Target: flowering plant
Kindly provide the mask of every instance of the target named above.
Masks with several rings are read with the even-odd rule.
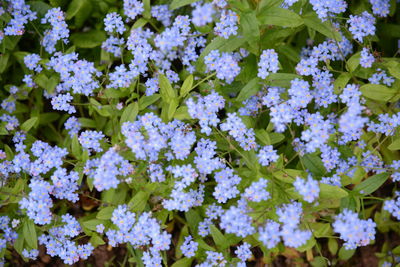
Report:
[[[400,29],[396,1],[382,0],[345,1],[341,0],[202,0],[143,1],[135,0],[58,0],[40,1],[6,0],[0,3],[0,182],[0,257],[5,264],[14,265],[51,256],[53,261],[73,264],[79,261],[96,262],[96,252],[106,247],[114,255],[106,260],[139,266],[247,266],[252,263],[269,264],[284,256],[292,264],[309,263],[313,266],[339,265],[357,258],[359,247],[375,247],[374,263],[386,266],[399,262],[400,246],[395,247],[400,229],[400,199],[396,190],[400,175],[400,66],[398,42]]]

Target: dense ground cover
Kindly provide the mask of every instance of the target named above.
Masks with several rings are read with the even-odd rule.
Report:
[[[340,0],[215,0],[211,1],[63,0],[36,1],[6,0],[0,2],[0,252],[1,264],[16,266],[26,263],[40,265],[51,264],[163,266],[261,266],[272,263],[278,266],[395,266],[400,260],[400,199],[396,188],[400,178],[400,109],[399,10],[397,1],[379,0],[344,1]]]

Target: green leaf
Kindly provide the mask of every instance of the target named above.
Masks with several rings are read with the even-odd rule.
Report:
[[[0,135],[8,135],[9,134],[6,128],[4,127],[0,127]]]
[[[246,38],[239,36],[231,36],[230,38],[226,39],[222,37],[217,37],[212,40],[204,49],[201,53],[199,57],[197,62],[197,66],[196,66],[199,71],[205,71],[205,66],[203,61],[205,56],[206,56],[213,50],[218,50],[221,52],[231,52],[235,50],[241,46],[246,42]]]
[[[260,34],[259,23],[257,19],[255,11],[250,11],[252,12],[247,12],[241,15],[240,18],[240,23],[243,30],[243,34],[248,42],[251,44],[256,41],[260,40]]]
[[[320,33],[331,39],[335,39],[337,41],[341,41],[341,37],[338,31],[335,30],[331,24],[327,21],[323,22],[314,14],[309,14],[305,16],[304,15],[303,20],[305,25],[310,28],[315,30]]]
[[[368,98],[378,101],[387,102],[387,101],[392,102],[390,101],[396,94],[400,93],[399,92],[393,89],[391,89],[383,85],[375,84],[365,84],[360,87],[360,89],[363,95]]]
[[[46,92],[53,93],[54,91],[54,90],[59,83],[60,79],[58,75],[55,74],[53,75],[48,79],[48,83],[46,87],[44,88],[48,91]]]
[[[174,118],[178,120],[188,120],[192,119],[192,118],[188,112],[188,110],[187,106],[182,106],[180,107],[175,111]]]
[[[316,241],[314,237],[312,237],[306,242],[307,243],[301,246],[296,248],[296,250],[301,251],[299,252],[304,252],[308,250],[313,248],[316,245]]]
[[[380,173],[382,174],[377,174],[368,178],[359,184],[355,186],[354,191],[357,191],[364,195],[367,195],[372,193],[378,189],[389,177],[389,173]]]
[[[288,44],[289,45],[282,45],[277,48],[277,50],[278,54],[282,54],[288,58],[288,59],[297,64],[300,60],[300,57],[298,52],[295,48]]]
[[[354,196],[355,195],[348,195],[350,196],[341,199],[340,207],[342,211],[344,209],[348,209],[354,211],[355,211],[359,205],[359,198]]]
[[[329,250],[332,255],[336,255],[336,254],[338,250],[338,244],[335,238],[329,238],[328,243],[328,248]]]
[[[193,75],[189,75],[185,80],[183,83],[182,87],[180,89],[180,95],[181,97],[185,97],[193,88],[192,89],[193,83]]]
[[[38,248],[37,241],[37,235],[34,222],[32,220],[28,219],[24,220],[23,231],[24,238],[26,242],[31,248],[36,249]]]
[[[360,64],[361,52],[358,52],[354,54],[347,60],[347,63],[346,68],[351,72],[355,71]]]
[[[400,255],[400,245],[399,245],[395,247],[392,251],[395,255]]]
[[[304,171],[293,169],[286,169],[272,173],[273,176],[279,180],[286,183],[293,183],[298,175],[299,177],[303,176]]]
[[[396,78],[400,80],[400,64],[396,62],[395,62],[391,65],[393,66],[388,67],[388,70],[391,75]]]
[[[180,259],[171,265],[171,267],[190,267],[193,261],[193,257],[189,258],[185,257],[181,259]]]
[[[267,145],[271,145],[271,140],[269,136],[268,132],[267,132],[263,129],[256,129],[255,132],[256,137],[262,144],[266,146]]]
[[[72,153],[78,160],[80,157],[82,152],[81,148],[77,135],[74,135],[74,137],[72,139],[71,147]]]
[[[24,234],[20,233],[20,231],[18,231],[18,237],[15,241],[13,245],[13,247],[21,256],[22,254],[22,252],[24,248],[24,243],[25,237],[24,239]]]
[[[66,0],[49,0],[50,4],[54,7],[59,7],[63,6],[66,2]]]
[[[239,94],[236,99],[236,101],[241,102],[242,102],[247,99],[254,95],[259,91],[261,87],[260,81],[261,80],[257,77],[251,80],[241,89]]]
[[[280,142],[285,139],[285,135],[280,133],[270,132],[269,134],[268,132],[271,142],[271,144],[275,144]]]
[[[5,45],[5,48],[9,50],[13,50],[18,43],[21,38],[21,36],[5,36],[3,40],[3,48]],[[5,51],[4,51],[1,53],[5,53]]]
[[[104,91],[104,95],[100,95],[99,97],[104,98],[123,98],[128,96],[132,97],[137,97],[137,95],[136,93],[132,93],[126,88],[118,89],[108,88],[108,89]]]
[[[215,225],[210,225],[210,229],[211,235],[215,243],[220,249],[224,249],[228,247],[229,245],[228,241],[224,235],[221,232]]]
[[[72,0],[68,7],[66,14],[66,20],[68,20],[74,17],[80,10],[84,5],[86,1],[87,0]]]
[[[151,5],[150,0],[143,0],[144,8],[144,10],[142,14],[144,18],[150,19],[151,17]]]
[[[21,125],[21,129],[26,132],[27,132],[38,123],[38,117],[33,117],[31,118],[26,121]]]
[[[171,4],[170,5],[170,10],[178,9],[179,8],[193,3],[198,1],[200,0],[173,0]]]
[[[121,116],[120,122],[122,125],[122,123],[130,121],[131,122],[135,121],[137,115],[139,111],[139,106],[137,102],[133,102],[126,107],[125,108]]]
[[[165,122],[171,121],[174,116],[176,110],[179,104],[178,100],[176,99],[170,99],[170,100],[163,103],[162,108],[161,119]]]
[[[49,81],[48,77],[45,74],[41,73],[39,74],[34,78],[34,82],[38,85],[43,88],[47,88],[46,87]]]
[[[325,237],[331,234],[332,230],[330,223],[311,222],[308,224],[313,231],[313,235],[317,238]]]
[[[13,55],[17,60],[20,64],[24,66],[24,60],[25,56],[29,55],[30,53],[22,51],[16,51],[18,52],[14,52]]]
[[[147,202],[148,198],[149,200],[150,195],[148,192],[140,191],[129,201],[128,205],[131,209],[132,211],[137,212],[141,212],[145,209]]]
[[[267,76],[267,81],[269,85],[273,86],[286,87],[290,87],[292,79],[301,78],[301,76],[295,74],[287,73],[270,73],[268,77]]]
[[[92,235],[89,241],[93,246],[94,247],[96,248],[97,246],[105,244],[104,240],[96,233],[92,233]]]
[[[147,24],[148,22],[148,20],[144,18],[139,18],[134,24],[132,27],[132,31],[134,29],[140,28]]]
[[[339,251],[338,255],[341,260],[347,260],[351,258],[354,254],[356,250],[356,249],[347,250],[345,247],[341,247]]]
[[[50,8],[52,8],[51,6],[41,1],[31,1],[27,2],[30,7],[31,10],[37,12],[37,16],[40,17],[44,16]]]
[[[90,30],[92,31],[84,32],[80,32],[71,34],[70,38],[72,42],[76,47],[85,48],[93,48],[101,45],[106,39],[106,35],[103,31],[99,30]]]
[[[400,150],[400,138],[398,138],[392,142],[388,147],[389,150]]]
[[[80,118],[77,120],[81,123],[82,127],[87,128],[96,128],[96,122],[94,120],[86,118]]]
[[[328,267],[327,261],[329,261],[324,257],[320,256],[316,256],[310,263],[312,267]]]
[[[176,93],[174,89],[172,87],[169,80],[162,74],[159,75],[159,80],[160,92],[161,96],[164,100],[168,102],[170,100],[175,98],[176,97]]]
[[[0,57],[0,73],[2,73],[6,70],[8,62],[10,55],[10,54],[6,53],[8,54],[1,54]]]
[[[101,224],[104,224],[104,221],[102,220],[96,219],[92,219],[90,220],[89,220],[81,222],[82,226],[92,231],[96,231],[97,230],[97,226]]]
[[[294,12],[287,9],[282,8],[278,7],[266,7],[260,11],[260,14],[258,15],[258,19],[261,25],[262,24],[273,25],[285,27],[297,27],[302,25],[303,21],[301,17]]]
[[[319,194],[320,198],[331,199],[339,199],[348,196],[348,193],[343,189],[337,186],[334,186],[323,183],[321,183],[320,186],[320,192]]]
[[[167,121],[171,121],[172,119],[173,118],[178,106],[179,106],[179,103],[177,99],[175,99],[171,100],[168,104],[167,119]]]
[[[84,24],[84,23],[89,17],[92,13],[93,6],[91,0],[83,0],[84,4],[75,17],[75,27],[77,28],[81,28]]]
[[[325,173],[326,171],[324,166],[321,160],[317,155],[313,154],[307,154],[300,158],[306,169],[310,171],[313,175],[320,177],[322,177]]]
[[[199,214],[196,210],[192,209],[191,209],[185,213],[185,218],[187,222],[189,227],[192,231],[192,232],[197,233],[197,228],[199,224],[202,220]]]
[[[112,207],[106,207],[102,209],[97,213],[96,218],[99,219],[103,220],[107,220],[111,219],[113,211],[114,211],[114,208]]]
[[[341,73],[336,79],[334,83],[334,89],[335,93],[339,94],[346,86],[348,82],[351,78],[351,76],[350,74],[346,72],[347,73]]]
[[[147,96],[142,96],[139,100],[139,110],[143,110],[149,106],[150,105],[154,103],[158,100],[159,100],[160,96],[159,94],[153,94],[155,95]]]

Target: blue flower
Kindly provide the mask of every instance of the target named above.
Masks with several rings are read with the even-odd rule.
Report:
[[[113,13],[108,13],[104,19],[105,28],[104,28],[106,32],[113,33],[114,31],[122,35],[125,30],[125,27],[123,22],[121,16],[115,12],[111,12]]]
[[[354,38],[355,39],[361,42],[363,42],[363,38],[369,35],[374,35],[376,27],[375,26],[375,19],[372,15],[365,11],[359,15],[350,15],[350,17],[348,21],[349,26],[350,24],[349,30],[352,34]]]
[[[316,199],[318,199],[320,188],[319,190],[319,185],[318,181],[314,180],[309,174],[307,181],[299,177],[297,177],[293,185],[298,193],[302,196],[304,200],[310,203],[314,201]]]
[[[48,53],[53,53],[56,51],[55,46],[58,40],[60,40],[65,43],[68,43],[69,32],[68,27],[65,21],[64,12],[59,8],[53,8],[48,10],[45,16],[41,21],[41,24],[50,23],[51,29],[45,31],[43,39],[42,44]]]
[[[261,57],[260,55],[260,60],[258,64],[258,77],[265,79],[271,73],[269,72],[276,73],[279,69],[278,54],[276,53],[274,49],[266,49],[268,50],[263,50]]]
[[[371,219],[363,220],[358,218],[358,214],[348,209],[344,209],[340,214],[335,217],[335,221],[332,225],[334,231],[340,234],[340,238],[345,241],[344,246],[348,249],[354,249],[360,246],[364,246],[368,245],[371,241],[375,239],[375,229],[376,225]]]
[[[198,243],[192,240],[194,239],[190,236],[186,236],[184,241],[180,248],[184,256],[189,257],[189,258],[195,256],[195,252],[197,251],[198,247]]]
[[[220,21],[215,24],[214,30],[215,34],[224,38],[227,39],[232,35],[236,35],[237,34],[238,26],[237,27],[238,21],[238,16],[234,11],[230,10],[223,10],[220,17]]]

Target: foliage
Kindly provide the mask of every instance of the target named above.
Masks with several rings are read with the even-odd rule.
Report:
[[[57,0],[41,1],[8,0],[0,2],[0,179],[0,257],[8,264],[17,253],[26,261],[36,259],[40,251],[69,264],[91,259],[93,251],[104,245],[126,248],[122,263],[140,266],[246,266],[246,262],[271,263],[280,255],[298,255],[297,263],[308,262],[313,266],[337,265],[353,259],[358,247],[375,245],[380,266],[389,266],[399,261],[400,250],[388,236],[399,234],[400,203],[396,184],[400,179],[400,106],[399,14],[397,1],[381,0],[344,1],[340,0],[204,0],[142,0]]]

